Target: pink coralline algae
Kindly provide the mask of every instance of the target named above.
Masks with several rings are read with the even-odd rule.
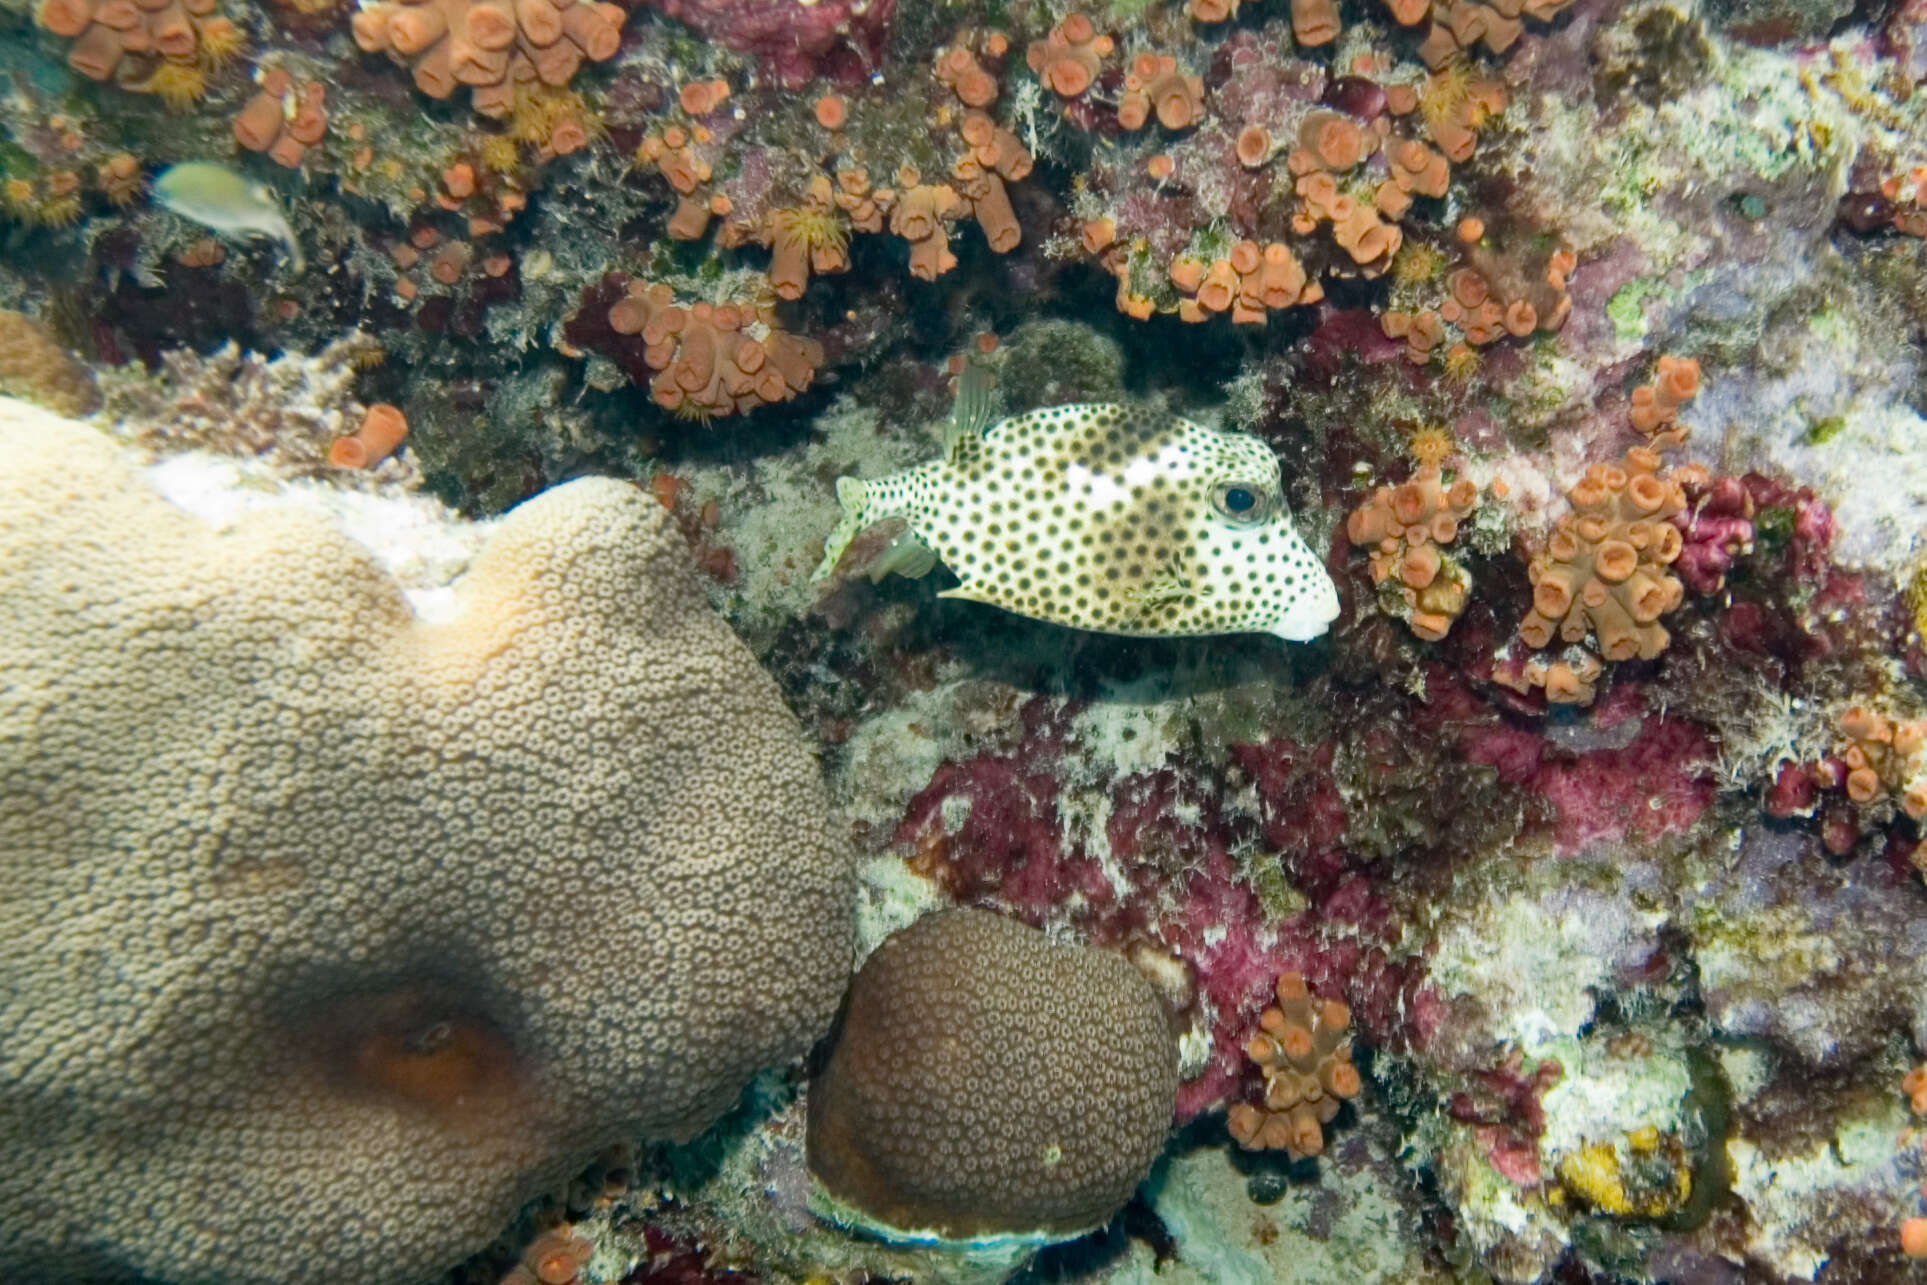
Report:
[[[1474,1126],[1474,1134],[1493,1166],[1513,1184],[1527,1188],[1540,1182],[1542,1175],[1536,1139],[1545,1132],[1545,1115],[1541,1100],[1545,1091],[1559,1082],[1565,1071],[1556,1058],[1539,1061],[1528,1071],[1516,1047],[1498,1067],[1473,1074],[1469,1087],[1452,1094],[1446,1102],[1446,1113],[1454,1120]]]
[[[1702,470],[1680,472],[1687,507],[1668,519],[1680,532],[1684,543],[1672,569],[1695,594],[1710,595],[1719,591],[1736,558],[1752,551],[1755,533],[1753,524],[1754,502],[1743,478],[1728,476],[1710,478]]]
[[[1337,847],[1345,818],[1330,771],[1330,751],[1306,751],[1285,739],[1231,747],[1232,761],[1255,786],[1262,814],[1257,826],[1290,879],[1305,890],[1311,908],[1280,919],[1266,911],[1231,846],[1254,819],[1228,817],[1216,790],[1178,767],[1119,775],[1100,785],[1109,807],[1101,851],[1067,824],[1062,810],[1069,710],[1038,697],[1023,707],[1024,741],[1013,751],[945,763],[908,805],[891,845],[918,871],[938,881],[957,903],[993,908],[1036,925],[1064,923],[1094,943],[1126,949],[1146,946],[1184,962],[1192,978],[1191,1006],[1210,1034],[1206,1066],[1179,1087],[1177,1112],[1180,1122],[1223,1105],[1247,1078],[1246,1038],[1284,973],[1300,973],[1325,996],[1343,994],[1365,1039],[1382,1047],[1423,1045],[1443,1018],[1441,1006],[1424,981],[1422,962],[1395,957],[1396,916]]]
[[[1741,651],[1768,656],[1796,665],[1855,645],[1849,621],[1859,614],[1867,593],[1862,575],[1837,567],[1830,558],[1837,523],[1829,507],[1808,489],[1750,472],[1742,478],[1752,509],[1753,547],[1748,559],[1749,583],[1721,616],[1721,631],[1726,640]]]
[[[895,7],[895,0],[713,0],[651,0],[654,8],[686,23],[707,38],[758,58],[786,88],[800,88],[825,69],[824,62],[840,48],[853,52],[862,68],[876,65]]]
[[[1594,842],[1615,841],[1627,835],[1649,843],[1667,834],[1687,832],[1713,800],[1713,747],[1700,730],[1687,723],[1652,716],[1645,719],[1637,735],[1624,748],[1595,750],[1565,762],[1546,762],[1535,775],[1531,788],[1552,802],[1556,810],[1555,835],[1560,854],[1576,853]]]
[[[1505,782],[1519,786],[1550,806],[1551,835],[1557,856],[1577,855],[1592,845],[1630,836],[1646,842],[1689,831],[1714,800],[1714,747],[1700,728],[1683,720],[1644,713],[1641,687],[1631,683],[1617,685],[1590,715],[1590,732],[1609,744],[1576,754],[1561,748],[1537,732],[1508,721],[1469,723],[1460,730],[1462,750],[1470,761],[1494,767]]]

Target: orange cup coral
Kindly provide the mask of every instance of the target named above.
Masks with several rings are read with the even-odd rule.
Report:
[[[1477,487],[1463,478],[1448,489],[1443,484],[1438,462],[1423,465],[1410,480],[1396,487],[1381,487],[1348,517],[1346,529],[1350,543],[1369,551],[1371,576],[1387,613],[1402,617],[1416,636],[1432,642],[1443,638],[1467,604],[1472,581],[1463,566],[1445,552],[1477,503]]]
[[[1263,1104],[1237,1103],[1228,1110],[1226,1125],[1232,1137],[1245,1149],[1282,1149],[1295,1159],[1317,1156],[1324,1150],[1323,1126],[1335,1117],[1343,1101],[1358,1096],[1363,1084],[1351,1061],[1348,1007],[1340,1001],[1315,999],[1309,992],[1302,974],[1291,971],[1280,976],[1274,988],[1278,1003],[1262,1012],[1258,1029],[1246,1044],[1246,1056],[1260,1067],[1264,1077]]]
[[[1147,53],[1137,55],[1125,79],[1125,88],[1118,105],[1118,122],[1126,131],[1142,128],[1154,113],[1163,128],[1179,131],[1201,121],[1204,115],[1202,77],[1181,72],[1173,56]]]
[[[405,439],[409,431],[406,417],[400,409],[388,403],[376,403],[367,408],[360,428],[352,435],[338,439],[330,447],[328,459],[330,465],[337,468],[352,469],[372,468],[393,453]]]
[[[652,397],[662,407],[692,418],[706,419],[748,411],[762,405],[788,400],[809,387],[824,354],[816,342],[775,328],[771,314],[735,305],[714,305],[704,301],[683,307],[668,286],[631,280],[625,295],[610,308],[609,325],[617,334],[639,336],[644,343],[643,361],[658,373],[649,385]]]
[[[354,40],[365,53],[385,52],[394,62],[411,67],[416,86],[433,98],[449,98],[462,84],[471,87],[475,110],[498,119],[512,111],[516,87],[537,81],[552,87],[566,86],[584,60],[605,61],[617,52],[625,11],[618,5],[587,0],[461,0],[377,0],[356,12],[351,23]]]
[[[1687,507],[1679,481],[1658,472],[1659,456],[1646,448],[1633,448],[1620,466],[1596,464],[1567,492],[1573,511],[1561,519],[1527,571],[1533,586],[1533,607],[1519,626],[1519,635],[1533,648],[1549,646],[1555,637],[1572,644],[1594,637],[1605,660],[1651,659],[1664,650],[1670,639],[1658,617],[1677,608],[1683,598],[1683,584],[1666,570],[1683,548],[1679,530],[1665,520]]]
[[[1073,13],[1056,25],[1045,40],[1031,42],[1027,50],[1027,63],[1047,88],[1065,98],[1079,97],[1094,83],[1100,70],[1101,61],[1114,47],[1110,37],[1098,34],[1090,19],[1082,13]]]

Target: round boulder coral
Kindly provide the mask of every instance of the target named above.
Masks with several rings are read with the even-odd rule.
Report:
[[[800,1054],[829,1026],[850,967],[849,865],[831,827],[815,758],[768,676],[709,608],[662,509],[628,484],[592,478],[547,491],[503,519],[433,621],[417,617],[393,579],[328,519],[285,507],[251,511],[218,531],[160,497],[96,431],[0,398],[0,754],[0,1148],[0,1273],[10,1280],[162,1280],[206,1284],[422,1281],[489,1242],[524,1201],[571,1175],[612,1138],[692,1136],[728,1105],[755,1070]]]
[[[832,1048],[809,1088],[807,1150],[810,1169],[834,1199],[885,1228],[957,1239],[1004,1234],[1071,1235],[1101,1224],[1125,1203],[1159,1154],[1171,1121],[1177,1084],[1175,1040],[1153,986],[1120,955],[1051,941],[1041,932],[981,910],[956,910],[929,916],[883,942],[854,979]]]

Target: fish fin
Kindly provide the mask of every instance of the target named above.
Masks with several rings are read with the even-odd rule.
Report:
[[[294,273],[299,274],[305,272],[305,258],[296,233],[284,214],[278,220],[271,234],[284,245],[288,253],[291,267]],[[263,199],[272,199],[271,193],[267,193]]]
[[[937,556],[923,540],[909,530],[905,530],[873,562],[867,573],[873,583],[881,581],[885,576],[893,573],[909,579],[916,579],[927,575],[937,564]]]
[[[957,599],[977,602],[1000,607],[1005,605],[997,595],[983,586],[969,582],[964,582],[952,588],[940,591],[937,596],[946,599]]]
[[[1129,596],[1136,603],[1145,607],[1154,607],[1184,596],[1188,588],[1180,575],[1168,574],[1149,582],[1130,592]]]
[[[963,370],[957,379],[955,399],[944,433],[943,446],[946,460],[954,465],[960,463],[994,420],[996,413],[996,399],[993,379],[988,369],[979,362],[966,358]]]
[[[871,521],[866,515],[868,488],[864,480],[851,476],[838,477],[836,487],[837,499],[842,511],[840,519],[825,541],[824,556],[811,578],[814,582],[827,579],[853,539]]]
[[[1174,566],[1158,577],[1124,595],[1140,617],[1147,618],[1153,616],[1170,603],[1181,600],[1187,596],[1204,597],[1209,590],[1194,587],[1184,576],[1181,571]]]

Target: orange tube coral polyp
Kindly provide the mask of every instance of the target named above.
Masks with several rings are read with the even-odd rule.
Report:
[[[408,428],[406,418],[398,408],[390,404],[378,403],[367,408],[361,428],[353,435],[339,439],[330,446],[329,463],[337,468],[371,468],[392,454],[407,436]]]
[[[1621,583],[1631,576],[1637,564],[1637,553],[1630,544],[1622,540],[1609,540],[1601,545],[1595,556],[1594,571],[1606,583]]]

